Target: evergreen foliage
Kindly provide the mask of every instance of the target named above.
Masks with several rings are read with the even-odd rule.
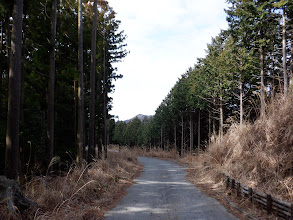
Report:
[[[48,89],[50,62],[50,48],[52,0],[46,1],[24,1],[23,9],[22,48],[22,67],[20,117],[20,155],[22,172],[37,168],[36,172],[42,173],[47,170],[48,158],[46,153],[48,118],[47,110],[48,106],[47,93]],[[78,68],[77,64],[78,38],[77,18],[78,12],[78,3],[74,0],[58,1],[57,10],[57,29],[55,47],[55,65],[56,63],[54,106],[54,156],[60,156],[62,163],[76,155],[77,143],[76,137],[77,127],[77,90]],[[96,143],[103,139],[103,130],[105,126],[103,119],[103,103],[105,98],[108,119],[113,118],[108,113],[111,108],[111,98],[107,95],[114,90],[113,81],[122,77],[113,66],[113,63],[118,62],[127,55],[125,40],[126,36],[123,31],[118,31],[120,23],[116,18],[114,9],[109,6],[108,1],[98,1],[96,49],[95,57],[96,61],[95,73],[96,97],[95,109]],[[4,174],[6,122],[7,118],[9,71],[10,44],[12,21],[12,1],[0,1],[0,26],[1,30],[0,37],[0,122],[0,174]],[[90,95],[91,34],[93,15],[93,1],[83,1],[83,29],[84,36],[83,53],[84,57],[83,68],[85,104],[85,145],[88,145],[89,99]],[[106,78],[102,78],[104,69]]]
[[[258,0],[254,1],[228,0],[229,7],[226,11],[229,28],[213,38],[207,48],[205,57],[197,60],[196,64],[181,76],[157,109],[155,115],[146,124],[141,124],[145,142],[140,142],[139,146],[160,147],[164,149],[175,147],[179,150],[183,148],[186,153],[189,145],[193,149],[206,146],[216,135],[222,136],[233,122],[254,121],[266,110],[266,105],[277,92],[283,91],[284,83],[284,66],[289,74],[289,78],[292,77],[292,50],[293,35],[292,16],[293,10],[291,1],[281,0]],[[285,57],[282,53],[282,8],[285,12],[286,36],[287,35]],[[124,124],[122,129],[122,122],[118,122],[114,135],[125,138],[125,133],[131,125]],[[133,145],[136,141],[129,142],[127,138],[122,141],[117,137],[115,143]],[[281,62],[285,59],[286,66]]]

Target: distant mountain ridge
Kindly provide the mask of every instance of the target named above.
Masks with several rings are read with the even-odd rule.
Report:
[[[129,123],[130,122],[136,118],[138,118],[140,121],[144,121],[142,120],[148,119],[152,117],[151,115],[147,115],[139,114],[134,117],[130,119],[124,121],[125,123]]]

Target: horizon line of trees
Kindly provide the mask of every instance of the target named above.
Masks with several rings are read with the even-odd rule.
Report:
[[[120,23],[115,17],[116,13],[105,0],[66,0],[53,0],[43,1],[31,0],[27,1],[19,0],[2,0],[0,4],[0,123],[0,175],[5,174],[8,178],[17,179],[20,175],[43,174],[48,169],[52,172],[52,163],[58,156],[64,165],[66,161],[72,162],[71,157],[76,154],[76,164],[82,166],[85,160],[89,163],[96,157],[95,151],[97,145],[98,153],[97,158],[107,157],[107,148],[109,133],[107,129],[113,120],[109,112],[112,108],[111,99],[108,94],[114,91],[113,81],[123,77],[117,73],[117,69],[113,67],[113,63],[121,61],[127,54],[125,41],[126,37],[123,31],[118,31]],[[86,154],[85,146],[88,146],[88,154]]]
[[[266,103],[278,93],[282,92],[286,96],[289,91],[289,86],[293,76],[293,2],[288,0],[258,0],[254,1],[228,0],[229,7],[226,11],[229,26],[228,30],[224,30],[207,45],[206,57],[197,60],[196,64],[187,70],[178,80],[167,96],[158,107],[155,114],[150,120],[143,122],[134,121],[130,123],[118,122],[115,127],[113,140],[116,144],[133,146],[158,147],[165,149],[172,147],[177,148],[181,156],[186,152],[191,152],[196,148],[204,148],[212,139],[217,137],[221,138],[230,125],[235,122],[241,124],[245,121],[254,121],[259,117],[263,117],[266,109]]]

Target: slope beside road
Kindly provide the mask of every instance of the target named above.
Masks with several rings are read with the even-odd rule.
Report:
[[[220,204],[216,200],[201,193],[199,189],[189,182],[185,180],[186,173],[183,168],[176,164],[168,161],[144,157],[138,157],[139,161],[143,164],[144,168],[142,175],[139,178],[135,179],[135,184],[127,190],[127,194],[115,208],[105,214],[105,220],[121,220],[125,219],[130,220],[164,219],[165,220],[170,219],[183,220],[192,219],[196,220],[202,219],[233,220],[238,219],[231,214]]]

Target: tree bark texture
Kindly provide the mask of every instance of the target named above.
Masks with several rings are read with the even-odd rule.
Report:
[[[259,51],[260,55],[260,80],[261,78],[260,86],[260,100],[261,102],[260,115],[263,116],[265,112],[265,94],[264,77],[264,52],[263,47],[260,47]]]
[[[7,43],[6,48],[6,52],[9,65],[10,65],[10,61],[11,45],[11,35],[10,20],[10,16],[11,16],[9,12],[9,10],[6,15],[6,29],[5,40]]]
[[[88,162],[92,162],[95,157],[95,87],[96,79],[95,81],[96,65],[96,43],[97,23],[97,0],[95,0],[94,3],[93,7],[94,11],[93,16],[92,35],[92,39],[91,46],[92,46],[91,51],[91,57],[90,78],[90,110],[89,129],[89,141],[88,158]]]
[[[201,135],[201,112],[199,108],[198,113],[198,149],[200,149]]]
[[[194,132],[194,128],[193,115],[192,111],[190,111],[190,154],[192,154],[194,142],[193,144],[194,141],[194,137],[193,136]]]
[[[208,121],[209,125],[208,126],[209,130],[208,137],[208,142],[210,145],[211,135],[211,112],[209,109],[209,116]]]
[[[213,135],[216,136],[216,124],[215,115],[216,103],[216,99],[214,96],[213,101],[213,108],[212,109],[213,113],[212,111],[213,125]]]
[[[84,112],[84,89],[83,68],[83,28],[82,7],[82,0],[78,0],[78,68],[79,72],[78,87],[78,126],[77,139],[78,143],[77,156],[77,165],[82,166],[83,155],[84,147],[84,134],[85,136],[84,127],[84,123],[85,119]]]
[[[47,151],[48,159],[48,163],[49,165],[52,158],[53,158],[54,144],[54,108],[55,76],[55,48],[56,36],[57,14],[57,0],[53,0],[52,3],[51,25],[51,29],[50,50],[50,70],[49,74],[48,95],[48,118],[47,138],[48,142]]]
[[[177,128],[176,123],[174,126],[174,145],[176,150],[177,148],[177,130],[176,132]]]
[[[220,96],[220,103],[219,108],[220,116],[219,131],[220,138],[222,141],[223,133],[223,125],[224,119],[223,104],[223,98],[224,97]]]
[[[282,17],[283,21],[282,28],[282,44],[283,62],[283,67],[284,85],[284,95],[287,96],[288,92],[288,82],[287,67],[286,63],[287,59],[286,46],[286,19],[285,8],[283,8],[283,13]]]
[[[103,60],[103,69],[104,67],[103,76],[103,103],[104,125],[104,157],[106,160],[107,156],[107,123],[106,125],[107,119],[107,114],[106,97],[106,62],[105,39],[105,32],[104,35],[104,46],[103,51],[104,55]]]
[[[243,108],[243,84],[241,80],[239,84],[240,96],[240,125],[244,124],[243,123],[243,114],[244,116]]]
[[[184,153],[184,118],[182,113],[181,120],[181,125],[182,129],[181,134],[181,157],[183,157]]]
[[[9,96],[8,103],[7,126],[6,140],[5,165],[5,172],[7,177],[11,179],[16,179],[18,175],[20,170],[19,141],[19,129],[20,107],[20,91],[21,69],[21,50],[22,28],[23,1],[24,0],[15,0],[13,7],[13,23],[12,28],[11,49],[9,71]]]

